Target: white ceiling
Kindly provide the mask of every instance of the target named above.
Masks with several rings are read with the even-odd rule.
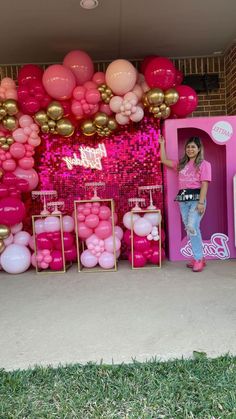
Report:
[[[80,0],[2,0],[1,15],[1,64],[61,62],[65,54],[74,49],[82,49],[89,53],[93,60],[112,60],[118,58],[124,58],[131,59],[144,57],[151,54],[173,57],[200,56],[211,55],[216,51],[224,51],[236,38],[236,0],[99,0],[99,6],[95,9],[87,11],[80,7]]]

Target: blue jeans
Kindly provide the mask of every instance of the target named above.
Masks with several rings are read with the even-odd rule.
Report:
[[[179,205],[183,223],[184,223],[185,229],[190,240],[192,248],[193,256],[195,260],[201,260],[203,257],[203,249],[202,238],[200,228],[200,222],[203,216],[203,215],[199,214],[196,208],[197,206],[197,201],[191,201],[187,202],[179,202]]]

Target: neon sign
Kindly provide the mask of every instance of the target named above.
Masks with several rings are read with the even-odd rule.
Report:
[[[93,148],[86,146],[81,146],[79,147],[80,155],[79,157],[75,152],[72,157],[66,156],[62,157],[62,160],[66,163],[68,170],[72,170],[74,166],[81,166],[85,168],[89,168],[98,170],[102,170],[103,169],[101,160],[103,157],[107,157],[107,153],[106,148],[104,144],[99,144],[97,148]]]

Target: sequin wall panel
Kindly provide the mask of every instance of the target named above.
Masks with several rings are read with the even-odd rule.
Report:
[[[57,136],[49,135],[44,135],[42,142],[37,153],[37,170],[40,180],[39,189],[44,190],[57,189],[59,199],[64,200],[67,213],[73,212],[73,201],[76,199],[89,199],[92,195],[92,191],[85,190],[85,183],[90,182],[105,182],[106,186],[105,189],[98,189],[98,195],[102,198],[114,198],[120,223],[123,215],[128,209],[128,198],[138,196],[138,186],[157,184],[162,185],[162,173],[159,159],[159,155],[157,127],[155,122],[148,118],[144,118],[142,122],[121,130],[115,135],[105,138],[84,137],[78,134],[68,138],[61,138]],[[96,148],[106,146],[107,157],[101,157],[102,170],[87,168],[79,165],[71,167],[71,171],[63,158],[73,157],[75,152],[79,162],[81,156],[80,146]],[[154,202],[162,211],[163,205],[163,198],[161,192],[153,192]],[[35,208],[35,202],[32,209],[33,212],[40,208]],[[146,202],[149,203],[148,195],[145,194]]]

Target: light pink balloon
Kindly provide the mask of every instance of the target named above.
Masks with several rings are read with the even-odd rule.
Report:
[[[98,85],[105,84],[105,73],[103,72],[96,72],[93,76],[92,80]]]
[[[104,269],[110,269],[114,267],[115,263],[115,259],[114,254],[104,251],[99,258],[99,265]]]
[[[41,221],[41,219],[37,219],[34,224],[35,232],[37,236],[39,234],[45,232],[44,222],[43,218]]]
[[[138,84],[136,84],[133,89],[132,92],[135,93],[135,94],[140,102],[141,98],[142,100],[143,92],[142,87]]]
[[[2,162],[2,168],[7,172],[13,172],[16,168],[17,165],[16,164],[15,160],[11,159],[8,159]]]
[[[86,240],[86,242],[87,248],[89,244],[93,244],[95,239],[96,240],[97,240],[98,243],[99,241],[98,237],[94,234],[91,234]]]
[[[91,228],[87,227],[85,223],[84,222],[80,222],[78,225],[78,234],[79,238],[83,239],[87,239],[93,232]]]
[[[99,217],[95,214],[90,214],[86,216],[85,222],[86,226],[90,228],[96,228],[99,223]]]
[[[144,112],[141,106],[137,106],[136,108],[136,112],[130,115],[130,120],[132,120],[134,122],[138,122],[142,120],[144,116]]]
[[[112,231],[112,226],[110,222],[105,220],[104,221],[100,221],[98,225],[95,230],[95,233],[99,239],[105,239],[109,237],[111,235]]]
[[[39,180],[37,172],[32,168],[33,169],[30,169],[26,170],[19,167],[18,166],[14,172],[14,173],[18,178],[27,180],[29,183],[29,191],[31,191],[35,189],[38,184]]]
[[[145,219],[149,221],[152,225],[152,226],[156,226],[160,223],[161,219],[161,215],[158,213],[145,213],[144,216]]]
[[[84,84],[86,81],[91,80],[94,73],[94,66],[92,61],[90,57],[86,52],[79,50],[73,50],[66,55],[63,61],[63,65],[68,68],[72,71],[76,79],[77,84],[80,85]]]
[[[122,98],[119,96],[113,96],[110,101],[109,104],[111,110],[116,113],[119,112],[120,112],[120,107],[121,107],[123,102],[123,98]]]
[[[88,89],[85,95],[85,100],[88,102],[86,103],[92,104],[96,104],[100,101],[101,97],[100,92],[96,89],[90,89],[89,91]]]
[[[21,159],[19,159],[18,163],[21,168],[27,170],[33,168],[34,164],[34,159],[31,157],[24,157]]]
[[[80,257],[82,265],[87,268],[91,268],[96,266],[98,262],[98,258],[89,251],[91,250],[86,249],[86,250],[82,252],[81,257]]]
[[[74,220],[71,216],[67,215],[66,215],[64,216],[63,217],[63,231],[66,232],[73,232],[74,230]]]
[[[115,117],[115,118],[118,123],[118,124],[123,125],[125,125],[129,123],[129,117],[120,113],[117,113]]]
[[[18,96],[17,98],[17,91],[12,89],[8,89],[5,94],[6,99],[12,99],[17,100]]]
[[[5,89],[14,89],[16,88],[16,84],[14,80],[8,77],[4,77],[1,81],[1,87],[3,87]]]
[[[123,219],[123,223],[126,228],[130,230],[131,230],[131,212],[128,212],[124,214]],[[134,222],[141,217],[137,214],[133,214],[133,222]]]
[[[14,239],[13,233],[12,235],[11,233],[8,238],[3,240],[5,245],[6,246],[7,246],[13,243]]]
[[[11,233],[15,234],[22,230],[23,226],[23,223],[21,222],[12,226],[11,227]]]
[[[16,244],[10,244],[4,251],[1,256],[1,263],[3,270],[9,273],[14,274],[18,274],[26,271],[29,267],[31,263],[31,254],[28,248],[24,246]]]
[[[72,98],[72,92],[76,85],[76,81],[74,75],[70,69],[63,66],[63,65],[56,64],[48,67],[44,72],[42,81],[45,89],[48,94],[53,98],[63,100]]]
[[[122,228],[118,226],[115,226],[114,231],[115,235],[121,240],[122,240],[124,234]]]
[[[31,236],[29,242],[29,247],[34,251],[35,251],[35,247],[34,238],[35,237]]]
[[[32,254],[31,259],[31,263],[35,268],[37,264],[35,252],[34,254]]]
[[[119,238],[116,236],[114,237],[114,241],[113,240],[113,236],[111,236],[104,240],[105,244],[105,249],[107,252],[114,253],[114,242],[115,240],[115,251],[119,250],[121,246],[121,242]]]
[[[29,233],[25,231],[21,231],[17,233],[16,233],[14,237],[14,243],[17,244],[25,246],[28,246],[29,242],[31,237]]]
[[[116,95],[123,95],[132,90],[136,84],[137,76],[137,72],[134,66],[128,60],[118,59],[109,64],[105,74],[106,83]]]
[[[45,218],[44,223],[45,232],[55,232],[60,231],[60,221],[59,217],[53,216],[49,216]]]
[[[134,230],[135,234],[136,234],[141,237],[147,236],[151,232],[153,227],[150,221],[149,221],[143,217],[140,217],[139,219],[135,221],[134,226]]]
[[[35,122],[33,120],[29,115],[22,115],[19,119],[19,123],[22,128],[24,128],[28,127]]]
[[[28,138],[28,136],[24,133],[23,128],[16,128],[18,129],[14,130],[12,135],[15,141],[19,143],[23,143],[22,144],[27,142]]]

